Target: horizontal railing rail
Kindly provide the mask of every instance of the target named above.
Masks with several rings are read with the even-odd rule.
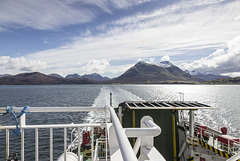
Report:
[[[106,109],[106,107],[95,107],[79,106],[75,106],[71,107],[31,107],[26,110],[29,112],[75,112],[92,111],[103,111],[103,113]],[[19,113],[21,112],[23,108],[21,107],[14,107],[12,108],[13,112]],[[0,109],[0,113],[4,113],[6,112],[6,108],[1,107]]]

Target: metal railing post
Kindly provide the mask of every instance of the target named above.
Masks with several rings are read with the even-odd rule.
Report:
[[[80,137],[80,127],[78,127],[78,161],[80,161],[80,140],[81,142]]]
[[[38,128],[35,128],[35,161],[38,161],[39,158],[38,157],[39,152],[38,151]]]
[[[21,161],[24,161],[24,129],[22,129],[21,138]]]
[[[26,124],[25,123],[26,116],[24,112],[20,118],[20,127],[22,132],[21,133],[21,161],[24,161],[24,131],[23,126],[24,128]]]
[[[104,130],[105,136],[105,144],[106,154],[105,152],[106,157],[106,161],[107,161],[107,146],[108,148],[107,141],[107,137],[108,135],[106,131],[107,131],[107,110],[108,110],[106,105],[105,114],[105,132]],[[110,106],[110,108],[111,108],[111,107]]]
[[[53,161],[53,128],[50,128],[50,161]]]
[[[64,161],[68,161],[66,160],[66,156],[67,142],[67,130],[65,126],[64,128]]]
[[[6,160],[10,159],[9,158],[9,129],[6,129]]]
[[[91,144],[91,158],[93,158],[93,153],[94,155],[93,151],[94,147],[94,127],[92,127],[91,130],[91,141],[92,139]]]

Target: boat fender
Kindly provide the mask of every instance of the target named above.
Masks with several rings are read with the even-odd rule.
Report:
[[[74,153],[70,152],[66,152],[66,160],[69,161],[78,161],[78,156]],[[64,161],[64,153],[56,160],[59,161]],[[81,157],[80,155],[80,161],[81,159],[82,155]]]

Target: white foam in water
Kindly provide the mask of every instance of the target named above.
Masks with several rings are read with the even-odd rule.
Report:
[[[110,93],[112,93],[112,105],[113,107],[117,107],[119,103],[126,101],[143,101],[141,98],[128,91],[123,89],[119,87],[113,86],[103,86],[101,89],[99,94],[92,105],[92,107],[101,107],[110,106]],[[103,112],[98,112],[97,114],[94,112],[89,112],[88,122],[99,122],[104,121],[103,118],[105,118],[105,113]]]
[[[225,108],[221,108],[220,110],[198,110],[195,112],[196,116],[196,121],[200,123],[208,126],[217,130],[224,126],[228,128],[228,133],[233,135],[235,136],[239,136],[239,129],[237,128],[233,128],[235,123],[233,122],[232,117],[228,117],[226,116],[229,109]],[[123,87],[119,86],[114,86],[109,85],[107,86],[103,86],[100,91],[93,104],[92,103],[92,107],[96,107],[99,106],[99,107],[110,106],[110,93],[112,93],[112,103],[113,107],[117,107],[119,103],[126,101],[144,101],[143,99],[136,95],[130,92]],[[104,112],[96,114],[95,112],[90,112],[89,115],[85,121],[88,122],[98,122],[105,121],[102,119],[106,117]],[[212,106],[217,107],[219,106],[219,103],[215,105],[215,102],[207,99],[206,100],[204,99],[199,101],[207,104],[211,104]],[[167,95],[166,101],[167,100],[175,100],[172,98],[176,98],[176,96],[174,95]],[[184,116],[188,116],[187,112]],[[167,91],[170,92],[172,91]]]

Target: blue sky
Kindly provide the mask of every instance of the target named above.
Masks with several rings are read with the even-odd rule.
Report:
[[[38,71],[46,74],[57,73],[65,76],[69,74],[77,73],[81,75],[93,73],[98,73],[104,76],[115,77],[121,74],[136,63],[141,60],[154,63],[164,60],[169,60],[174,64],[180,67],[184,70],[195,70],[200,72],[227,75],[235,77],[240,75],[240,1],[227,0],[113,0],[30,0],[0,0],[0,74],[14,74]]]

